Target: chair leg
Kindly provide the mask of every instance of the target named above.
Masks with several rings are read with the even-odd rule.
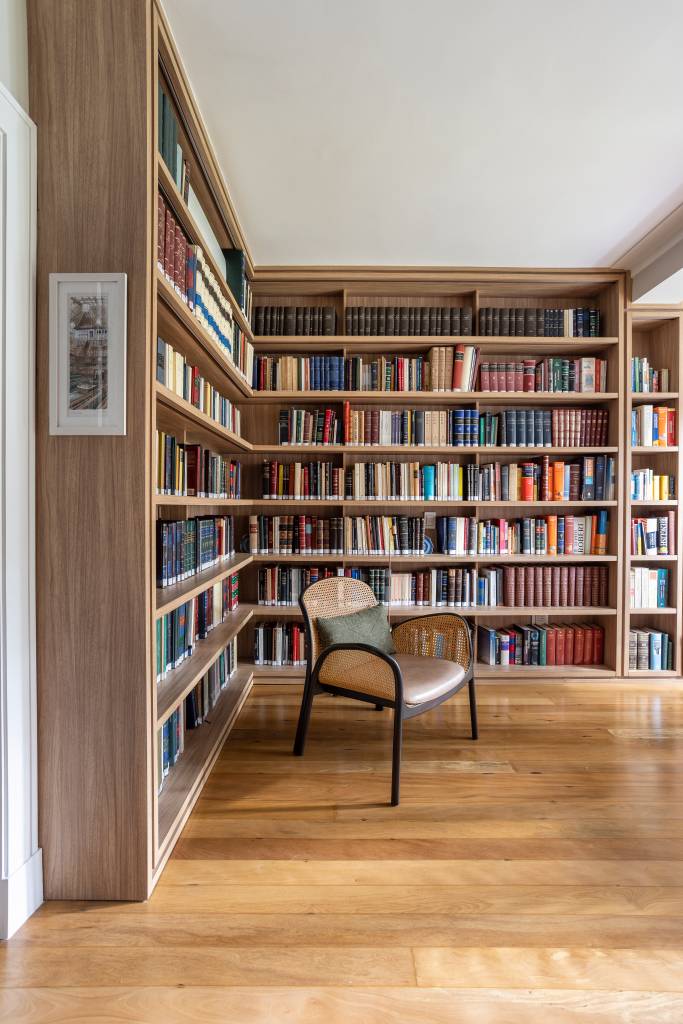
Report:
[[[299,756],[303,755],[311,713],[314,694],[314,688],[311,679],[307,678],[305,685],[300,711],[293,751],[294,755]]]
[[[469,698],[471,725],[471,735],[473,740],[478,739],[478,728],[477,711],[475,687],[474,679],[471,679],[468,684]]]
[[[396,807],[399,803],[402,736],[402,716],[401,707],[397,706],[394,711],[393,749],[392,760],[392,784],[391,805]]]

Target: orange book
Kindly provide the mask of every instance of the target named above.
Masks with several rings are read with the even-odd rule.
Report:
[[[452,377],[452,382],[451,386],[453,390],[458,391],[462,388],[464,361],[464,354],[465,348],[463,344],[456,344],[454,352],[454,357]]]
[[[655,411],[656,411],[658,419],[658,433],[657,446],[665,446],[669,443],[668,438],[668,411],[666,407],[656,407]]]
[[[551,467],[553,484],[552,485],[552,500],[562,500],[564,493],[564,471],[565,467],[563,462],[554,462]]]
[[[557,515],[547,515],[547,555],[557,555]]]

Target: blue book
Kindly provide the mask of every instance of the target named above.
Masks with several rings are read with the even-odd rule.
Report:
[[[422,470],[423,476],[423,487],[425,500],[434,500],[435,496],[435,466],[428,464],[423,466]]]
[[[451,554],[455,554],[457,549],[457,534],[456,517],[449,516],[451,517],[447,517],[447,522],[446,553]]]
[[[447,517],[438,517],[436,521],[437,549],[439,553],[447,553],[447,534],[448,528]]]
[[[657,580],[658,584],[657,589],[657,607],[662,608],[667,607],[668,589],[668,569],[657,569]]]

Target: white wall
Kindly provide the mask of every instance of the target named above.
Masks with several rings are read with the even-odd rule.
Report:
[[[28,58],[26,0],[0,0],[0,81],[9,91],[27,113],[29,104],[28,87]]]
[[[0,467],[0,707],[0,938],[10,937],[42,902],[42,855],[38,845],[35,640],[34,414],[36,170],[36,131],[28,116],[28,69],[25,0],[0,0]]]

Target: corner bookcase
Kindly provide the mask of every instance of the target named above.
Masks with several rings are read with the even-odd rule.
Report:
[[[680,439],[676,432],[676,445],[653,445],[648,447],[632,444],[631,431],[632,412],[639,407],[650,405],[674,409],[677,430],[680,430],[680,397],[683,384],[681,350],[683,313],[678,309],[633,306],[626,312],[625,396],[626,400],[624,516],[625,522],[625,578],[623,674],[630,677],[667,676],[681,676],[681,575],[679,565],[681,536],[680,529],[680,474],[681,468]],[[633,629],[662,631],[672,639],[672,668],[656,670],[629,667],[629,632]],[[630,573],[631,569],[663,569],[669,572],[668,598],[666,608],[633,608],[629,592]],[[671,554],[632,554],[631,525],[633,518],[656,518],[670,513],[673,519],[673,538],[668,530]],[[674,479],[676,490],[665,499],[633,498],[630,484],[632,472],[646,469]],[[631,377],[631,358],[645,358],[653,369],[664,368],[669,370],[669,390],[655,392],[633,391]]]
[[[460,609],[474,625],[493,626],[599,622],[604,628],[604,656],[600,665],[562,666],[562,677],[609,680],[624,673],[629,620],[657,626],[660,616],[627,610],[623,593],[631,562],[623,540],[631,509],[624,484],[630,468],[651,454],[630,451],[625,425],[635,398],[628,394],[626,368],[629,351],[657,351],[662,343],[679,394],[678,314],[626,314],[627,274],[611,270],[501,270],[434,268],[255,267],[163,15],[155,0],[120,0],[114,18],[85,0],[74,0],[66,7],[29,0],[31,112],[40,132],[37,339],[37,579],[40,835],[44,856],[46,898],[143,900],[150,894],[255,679],[270,681],[303,679],[302,667],[254,666],[254,632],[263,621],[296,622],[299,608],[259,604],[258,572],[265,565],[384,568],[394,572],[430,568],[591,564],[607,569],[606,599],[597,607],[485,606]],[[427,355],[433,346],[476,345],[488,357],[597,356],[607,361],[606,389],[601,393],[387,392],[260,392],[206,329],[157,266],[159,193],[190,243],[201,245],[224,307],[255,354]],[[601,508],[610,511],[605,552],[582,556],[418,555],[267,555],[249,550],[249,516],[287,514],[424,516],[427,536],[434,542],[436,515],[469,515],[476,520],[541,513],[587,513]],[[545,502],[351,499],[277,500],[262,495],[263,461],[329,460],[338,470],[369,461],[507,463],[544,456],[576,458],[590,454],[614,457],[617,487],[611,500]],[[128,280],[127,432],[125,437],[50,437],[48,430],[48,274],[54,271],[126,272]],[[609,412],[607,444],[588,448],[279,446],[279,411],[291,408],[342,408],[345,400],[354,408],[499,411],[512,407],[584,406]],[[184,520],[202,514],[234,516],[235,554],[171,586],[157,588],[157,521]],[[241,462],[241,497],[222,500],[157,493],[157,430]],[[209,229],[219,248],[242,250],[255,304],[332,306],[338,324],[332,336],[256,336],[210,249]],[[239,577],[239,601],[178,666],[157,683],[156,631],[159,618],[233,576]],[[346,310],[407,306],[471,307],[474,329],[470,336],[346,335]],[[600,337],[476,336],[480,308],[497,306],[518,309],[598,307],[601,319]],[[159,731],[236,640],[235,670],[203,724],[185,732],[184,750],[159,787]],[[157,380],[157,338],[174,348],[241,413],[240,430],[223,426]],[[200,211],[190,205],[158,151],[160,81],[178,123],[178,143]],[[548,678],[559,673],[550,666],[476,667],[481,679]],[[674,672],[680,673],[680,612],[661,614],[677,635]],[[390,619],[431,612],[431,607],[389,607]],[[65,67],[59,57],[67,48],[87,55],[89,60]],[[678,450],[652,456],[678,475]],[[672,563],[676,608],[680,606],[678,565]]]

